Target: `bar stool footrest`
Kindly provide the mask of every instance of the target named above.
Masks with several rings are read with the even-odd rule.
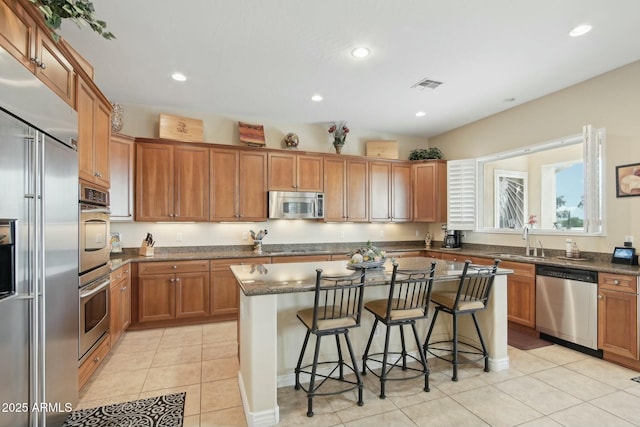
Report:
[[[322,362],[318,362],[316,366],[331,364],[336,366],[327,374],[323,374],[316,371],[315,377],[323,379],[315,385],[314,390],[311,391],[301,382],[298,387],[308,394],[315,396],[323,396],[339,394],[359,388],[361,386],[357,381],[357,374],[353,366],[343,362],[343,366],[349,369],[349,374],[353,373],[356,377],[354,381],[343,379],[331,375],[340,367],[340,363],[337,361],[326,361]],[[328,379],[337,382],[341,382],[346,384],[350,384],[353,386],[336,391],[321,393],[317,393],[317,391]],[[299,374],[306,374],[310,377],[313,373],[311,371],[306,369],[313,366],[313,364],[300,367]]]
[[[462,341],[458,341],[458,354],[459,358],[457,364],[475,363],[483,360],[488,357],[479,346]],[[450,363],[454,363],[453,356],[453,340],[444,340],[442,341],[432,342],[425,348],[425,352],[439,359]],[[470,358],[467,356],[478,356],[474,358]],[[443,344],[450,344],[444,348]],[[464,356],[464,359],[460,360],[460,356]]]
[[[418,374],[411,376],[405,376],[394,378],[386,377],[395,367],[399,367],[402,369],[402,352],[388,352],[388,356],[395,355],[399,355],[398,359],[393,363],[387,362],[387,370],[385,376],[385,380],[394,381],[410,379],[415,378],[429,374],[429,369],[425,372],[422,367],[418,368],[407,366],[403,372],[410,370],[418,372]],[[375,357],[385,356],[383,351],[378,353],[373,353],[368,355],[366,359],[367,362],[371,361],[383,365],[383,360]],[[373,370],[379,368],[372,368],[365,363],[364,365],[368,371],[377,377],[381,379],[382,372],[379,374]],[[421,366],[422,364],[420,359],[412,355],[407,353],[406,357],[416,362]],[[379,369],[381,369],[380,365]]]

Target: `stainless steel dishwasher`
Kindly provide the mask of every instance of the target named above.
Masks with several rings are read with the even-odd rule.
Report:
[[[595,350],[597,350],[597,289],[598,273],[593,271],[569,268],[538,265],[536,269],[536,330],[540,332],[543,339],[546,335]]]

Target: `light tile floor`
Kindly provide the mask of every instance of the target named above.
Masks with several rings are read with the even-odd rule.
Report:
[[[421,392],[421,379],[387,383],[387,399],[378,399],[379,385],[374,375],[365,376],[364,406],[357,407],[355,392],[314,399],[314,418],[306,417],[306,400],[304,392],[285,387],[278,390],[281,426],[398,426],[640,426],[640,384],[630,380],[640,373],[555,345],[527,351],[509,348],[510,370],[486,373],[479,367],[466,366],[461,369],[458,383],[450,380],[450,365],[430,359],[430,393]],[[78,408],[86,408],[175,392],[187,392],[184,427],[246,426],[237,380],[238,363],[235,321],[212,324],[127,332],[81,392]]]

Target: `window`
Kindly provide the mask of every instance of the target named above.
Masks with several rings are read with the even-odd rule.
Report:
[[[453,229],[493,232],[520,232],[531,215],[536,215],[535,229],[550,233],[561,233],[604,234],[602,196],[601,191],[603,187],[602,158],[605,129],[594,130],[589,126],[585,126],[582,134],[516,150],[475,159],[448,162],[448,169],[454,173],[449,173],[449,205],[448,228]],[[470,198],[467,193],[470,188],[477,189],[477,197]],[[471,162],[475,163],[478,171],[474,174],[469,174]],[[462,221],[460,215],[463,211],[466,219]],[[475,221],[467,220],[473,216]]]

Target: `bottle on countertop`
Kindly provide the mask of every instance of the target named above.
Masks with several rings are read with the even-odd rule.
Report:
[[[566,246],[565,255],[567,258],[571,258],[573,257],[572,250],[573,249],[572,240],[570,239],[566,239]]]

